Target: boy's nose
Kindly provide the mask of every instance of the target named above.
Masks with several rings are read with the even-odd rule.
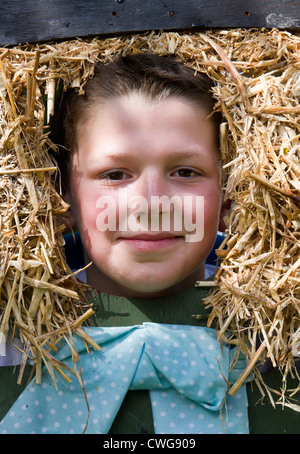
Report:
[[[160,212],[163,211],[162,203],[158,200],[162,197],[171,197],[170,190],[167,180],[164,174],[154,169],[149,169],[148,171],[143,173],[138,180],[135,189],[135,195],[141,196],[145,198],[147,202],[148,210],[152,207],[152,209],[157,208]],[[156,207],[157,204],[160,207]]]
[[[167,182],[166,184],[166,179],[162,172],[154,169],[149,169],[148,171],[144,172],[141,176],[138,181],[138,188],[139,194],[146,198],[150,203],[151,197],[156,196],[169,195],[168,192],[169,192]]]

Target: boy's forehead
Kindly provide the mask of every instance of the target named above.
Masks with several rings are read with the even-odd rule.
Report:
[[[168,141],[160,140],[160,136],[156,137],[155,141],[150,135],[146,141],[119,139],[114,136],[105,140],[92,140],[87,143],[83,143],[79,146],[76,160],[79,165],[92,169],[99,165],[104,165],[116,167],[125,167],[129,164],[135,164],[157,162],[175,165],[187,163],[191,165],[202,161],[213,160],[217,166],[219,162],[218,150],[212,140],[210,144],[206,141],[188,140],[172,138],[168,137]]]
[[[143,96],[134,93],[130,95],[112,99],[97,107],[91,111],[85,120],[78,125],[78,141],[85,142],[93,140],[104,140],[108,143],[112,143],[119,139],[134,138],[138,135],[150,136],[150,140],[154,139],[157,134],[166,135],[165,140],[167,140],[171,132],[175,138],[178,129],[178,136],[185,134],[190,137],[193,130],[198,129],[204,125],[207,133],[211,135],[212,125],[212,121],[207,118],[207,114],[200,105],[200,107],[189,101],[176,98],[167,98],[163,100],[151,100]]]
[[[156,123],[156,118],[161,125],[160,117],[163,117],[163,124],[170,122],[189,120],[193,118],[197,121],[208,121],[209,113],[205,107],[188,99],[173,96],[169,96],[162,99],[152,99],[141,93],[132,92],[126,95],[110,98],[99,103],[95,103],[86,119],[85,123],[93,124],[95,122],[114,126],[118,122],[118,126],[124,124],[127,128],[131,121],[138,121],[138,125],[144,121],[151,120],[152,124]]]

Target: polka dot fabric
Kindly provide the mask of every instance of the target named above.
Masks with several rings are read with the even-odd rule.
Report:
[[[58,381],[58,392],[54,388],[53,382],[45,369],[41,386],[33,383],[28,386],[5,417],[0,426],[0,433],[78,434],[83,432],[88,421],[86,433],[108,433],[111,426],[126,394],[129,389],[146,389],[150,390],[155,430],[157,434],[238,433],[248,433],[247,399],[245,385],[234,397],[228,396],[225,400],[228,383],[234,382],[245,367],[243,359],[238,361],[234,371],[230,371],[233,351],[223,346],[222,351],[213,329],[202,327],[148,323],[131,327],[95,328],[87,331],[101,347],[100,351],[87,352],[81,339],[76,337],[76,346],[79,352],[84,386],[89,405],[90,413],[88,418],[88,408],[80,384],[75,380],[70,385],[63,381]],[[57,358],[72,366],[69,349],[66,345],[58,351]]]

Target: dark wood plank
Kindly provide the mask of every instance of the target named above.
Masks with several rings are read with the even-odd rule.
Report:
[[[21,43],[68,39],[74,37],[84,37],[102,35],[109,35],[124,32],[140,32],[150,30],[188,30],[194,27],[201,28],[274,27],[292,30],[300,30],[300,0],[234,0],[87,0],[1,0],[0,7],[0,45],[15,45]]]

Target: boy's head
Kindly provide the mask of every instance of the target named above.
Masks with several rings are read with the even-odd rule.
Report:
[[[212,84],[208,77],[192,70],[170,58],[141,54],[122,58],[107,65],[97,65],[94,77],[85,85],[85,94],[73,98],[68,104],[65,122],[65,145],[69,150],[67,174],[70,202],[87,256],[94,262],[88,270],[88,283],[105,292],[127,296],[152,296],[175,292],[194,285],[195,281],[204,278],[204,268],[205,260],[215,241],[222,204],[222,195],[220,186],[219,119],[216,113],[212,114],[214,103],[210,92]]]
[[[104,103],[110,99],[124,96],[134,92],[141,94],[152,100],[161,100],[172,97],[188,100],[201,107],[207,114],[211,114],[214,108],[214,102],[211,92],[213,84],[211,79],[203,73],[198,73],[170,57],[163,57],[151,54],[139,54],[120,58],[106,65],[100,64],[96,65],[94,75],[85,88],[85,96],[75,96],[69,104],[69,109],[65,121],[66,128],[65,145],[72,150],[76,149],[77,143],[77,125],[82,122],[82,118],[90,115]],[[214,113],[213,121],[216,126],[216,141],[219,136],[218,129],[220,118],[219,113]]]

